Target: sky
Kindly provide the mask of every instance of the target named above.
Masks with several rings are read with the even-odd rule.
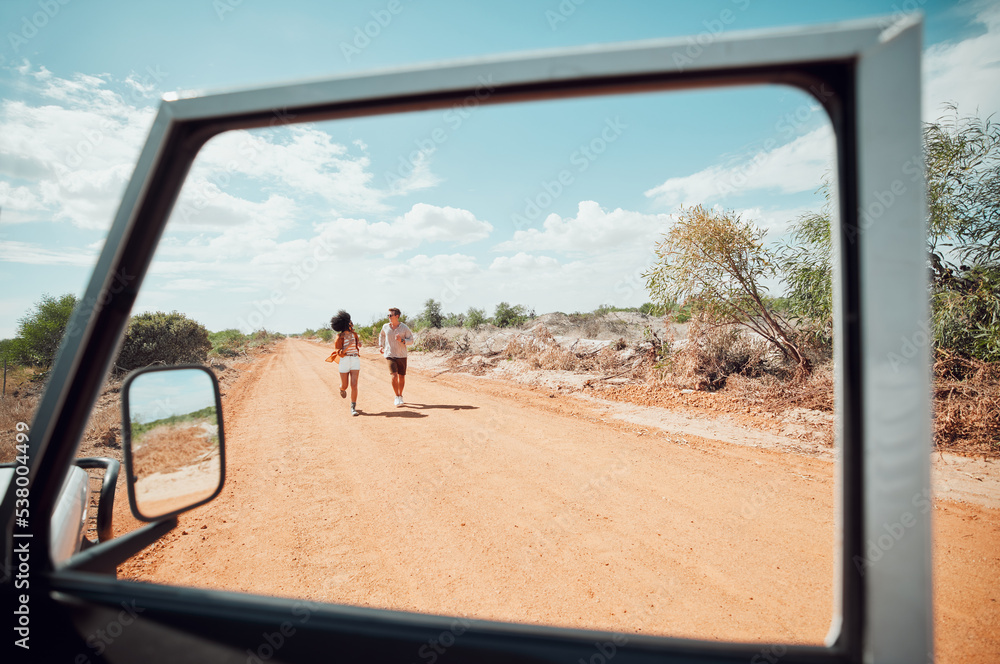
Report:
[[[129,386],[129,418],[132,422],[145,423],[152,421],[195,412],[216,405],[211,376],[199,369],[185,369],[187,370],[157,371],[144,373],[134,379]]]
[[[832,135],[826,116],[812,98],[792,88],[764,86],[488,106],[472,104],[428,112],[307,124],[279,117],[270,129],[216,136],[199,154],[132,311],[180,311],[214,331],[234,328],[295,333],[324,326],[339,308],[366,324],[395,306],[414,317],[432,297],[449,313],[483,308],[489,316],[501,301],[542,312],[591,311],[600,305],[637,306],[649,300],[641,275],[655,258],[654,246],[685,205],[732,210],[766,230],[769,246],[786,241],[790,223],[823,205],[819,188],[834,166]],[[805,25],[924,13],[923,118],[936,121],[954,103],[960,115],[987,116],[1000,110],[1000,1],[850,0],[822,3],[751,0],[672,1],[519,0],[483,5],[456,2],[301,0],[283,4],[249,0],[177,0],[164,4],[106,0],[2,0],[0,9],[0,339],[15,336],[18,322],[45,295],[82,295],[162,96],[171,92],[239,89],[479,56],[634,40]]]

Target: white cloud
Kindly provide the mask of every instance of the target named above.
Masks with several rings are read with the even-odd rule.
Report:
[[[467,210],[445,206],[440,207],[418,202],[398,220],[397,224],[404,234],[409,234],[415,239],[429,242],[446,241],[455,244],[466,244],[487,238],[494,228],[490,223],[476,219],[475,215]]]
[[[645,192],[646,197],[655,198],[657,203],[669,208],[677,206],[710,205],[734,195],[757,190],[789,194],[815,190],[817,185],[835,164],[835,147],[833,133],[829,125],[825,125],[782,145],[773,146],[767,141],[764,150],[730,159],[727,163],[715,165],[691,175],[668,179],[664,183]]]
[[[20,69],[34,84],[33,92],[48,102],[32,106],[22,101],[5,101],[0,106],[0,173],[10,178],[33,181],[28,186],[39,204],[21,220],[66,220],[82,228],[103,229],[109,225],[153,117],[152,109],[140,109],[129,104],[119,95],[106,88],[106,78],[77,74],[71,79],[58,78],[43,68],[32,72],[25,67]]]
[[[319,238],[331,247],[334,254],[342,256],[359,256],[375,254],[386,254],[393,255],[415,245],[408,234],[402,233],[390,223],[384,222],[371,223],[363,219],[339,218],[319,225]]]
[[[245,180],[277,186],[301,196],[315,196],[324,200],[334,214],[344,214],[356,212],[385,212],[388,208],[381,200],[389,194],[371,186],[373,175],[369,170],[370,160],[364,150],[354,142],[355,153],[348,147],[334,141],[330,135],[309,125],[297,126],[282,127],[280,131],[257,132],[237,131],[220,135],[207,144],[199,155],[197,165],[202,175],[224,183],[225,188],[234,188]],[[238,184],[229,185],[230,179]]]
[[[530,277],[540,272],[548,272],[560,267],[559,260],[551,257],[531,255],[520,251],[514,257],[497,257],[488,268],[492,271],[500,273],[516,273]]]
[[[562,218],[557,214],[551,214],[544,220],[541,229],[530,229],[515,232],[512,239],[495,246],[494,251],[528,250],[533,251],[548,250],[567,253],[578,252],[590,253],[603,252],[624,244],[645,243],[662,231],[672,218],[667,214],[645,214],[618,208],[608,213],[596,201],[580,201],[575,217]]]
[[[97,262],[97,252],[83,252],[77,249],[67,250],[54,250],[32,243],[16,241],[2,241],[0,245],[0,262],[6,262],[39,265],[63,265],[91,267]]]
[[[462,209],[417,203],[407,212],[391,222],[369,222],[365,219],[339,218],[318,224],[316,228],[321,241],[332,248],[331,252],[338,256],[345,257],[381,254],[391,258],[406,250],[414,249],[424,243],[437,242],[447,242],[453,245],[467,244],[488,237],[494,228],[487,222],[478,220],[472,212]]]
[[[109,226],[148,133],[155,111],[146,105],[150,84],[133,76],[118,82],[109,77],[78,74],[62,79],[44,68],[20,67],[22,88],[42,102],[0,101],[0,174],[11,180],[0,195],[16,205],[18,221],[68,221],[81,228],[103,230]],[[224,133],[211,140],[198,156],[180,201],[212,198],[197,220],[199,226],[207,221],[210,227],[241,220],[262,192],[279,191],[298,202],[303,210],[310,205],[336,216],[389,212],[385,198],[433,186],[439,182],[425,156],[418,160],[411,174],[392,189],[375,187],[366,143],[357,139],[345,146],[312,125],[290,125],[257,132],[238,131]]]
[[[767,230],[766,242],[771,242],[788,232],[791,226],[800,216],[816,211],[813,207],[800,206],[795,208],[767,209],[757,206],[758,207],[738,209],[734,211],[743,219],[751,221],[758,227]]]
[[[402,263],[391,264],[378,271],[383,275],[392,278],[449,277],[473,275],[481,271],[479,265],[475,257],[462,254],[443,254],[432,256],[419,254]]]
[[[950,102],[957,104],[961,115],[979,114],[983,118],[1000,111],[1000,3],[984,2],[971,5],[976,11],[971,23],[986,28],[982,34],[959,41],[934,44],[925,50],[923,61],[923,116],[926,121],[936,121],[944,112],[943,105]]]
[[[3,221],[7,222],[23,220],[23,214],[16,215],[14,219],[9,218],[10,212],[22,213],[40,210],[43,206],[37,195],[25,186],[14,186],[7,182],[0,181],[0,207],[5,211]]]
[[[404,178],[390,172],[386,172],[386,182],[389,187],[389,194],[395,196],[403,196],[424,189],[430,188],[440,184],[443,180],[430,171],[430,161],[428,153],[420,151],[410,164],[411,170]]]
[[[163,286],[163,290],[184,291],[213,291],[217,289],[217,283],[204,279],[188,278],[186,279],[177,279],[170,281]]]

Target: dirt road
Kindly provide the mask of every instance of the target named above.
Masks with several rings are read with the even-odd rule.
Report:
[[[358,418],[340,397],[336,366],[322,361],[329,348],[291,339],[266,356],[224,396],[228,483],[219,499],[182,517],[179,528],[119,570],[122,577],[350,604],[489,619],[723,640],[822,643],[829,627],[833,604],[834,496],[833,465],[827,460],[726,444],[693,436],[682,437],[611,420],[598,405],[554,392],[527,389],[461,375],[409,372],[404,408],[393,407],[388,371],[373,349],[363,349]],[[935,512],[938,661],[996,661],[1000,654],[998,593],[1000,534],[998,511],[944,502]]]

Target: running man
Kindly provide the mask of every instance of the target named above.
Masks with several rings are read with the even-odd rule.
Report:
[[[403,396],[407,363],[407,344],[414,342],[413,334],[408,326],[400,321],[400,309],[394,307],[389,309],[389,322],[384,324],[379,334],[378,343],[379,351],[387,359],[389,370],[392,375],[392,386],[395,394],[394,405],[399,407],[404,405]]]

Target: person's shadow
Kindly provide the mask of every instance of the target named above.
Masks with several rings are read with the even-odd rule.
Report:
[[[438,409],[459,410],[466,410],[477,409],[480,407],[467,405],[427,404],[410,403],[408,402],[395,410],[379,412],[367,412],[359,411],[362,416],[398,417],[405,418],[423,418],[429,416],[426,413],[416,412],[422,410],[434,410]]]

